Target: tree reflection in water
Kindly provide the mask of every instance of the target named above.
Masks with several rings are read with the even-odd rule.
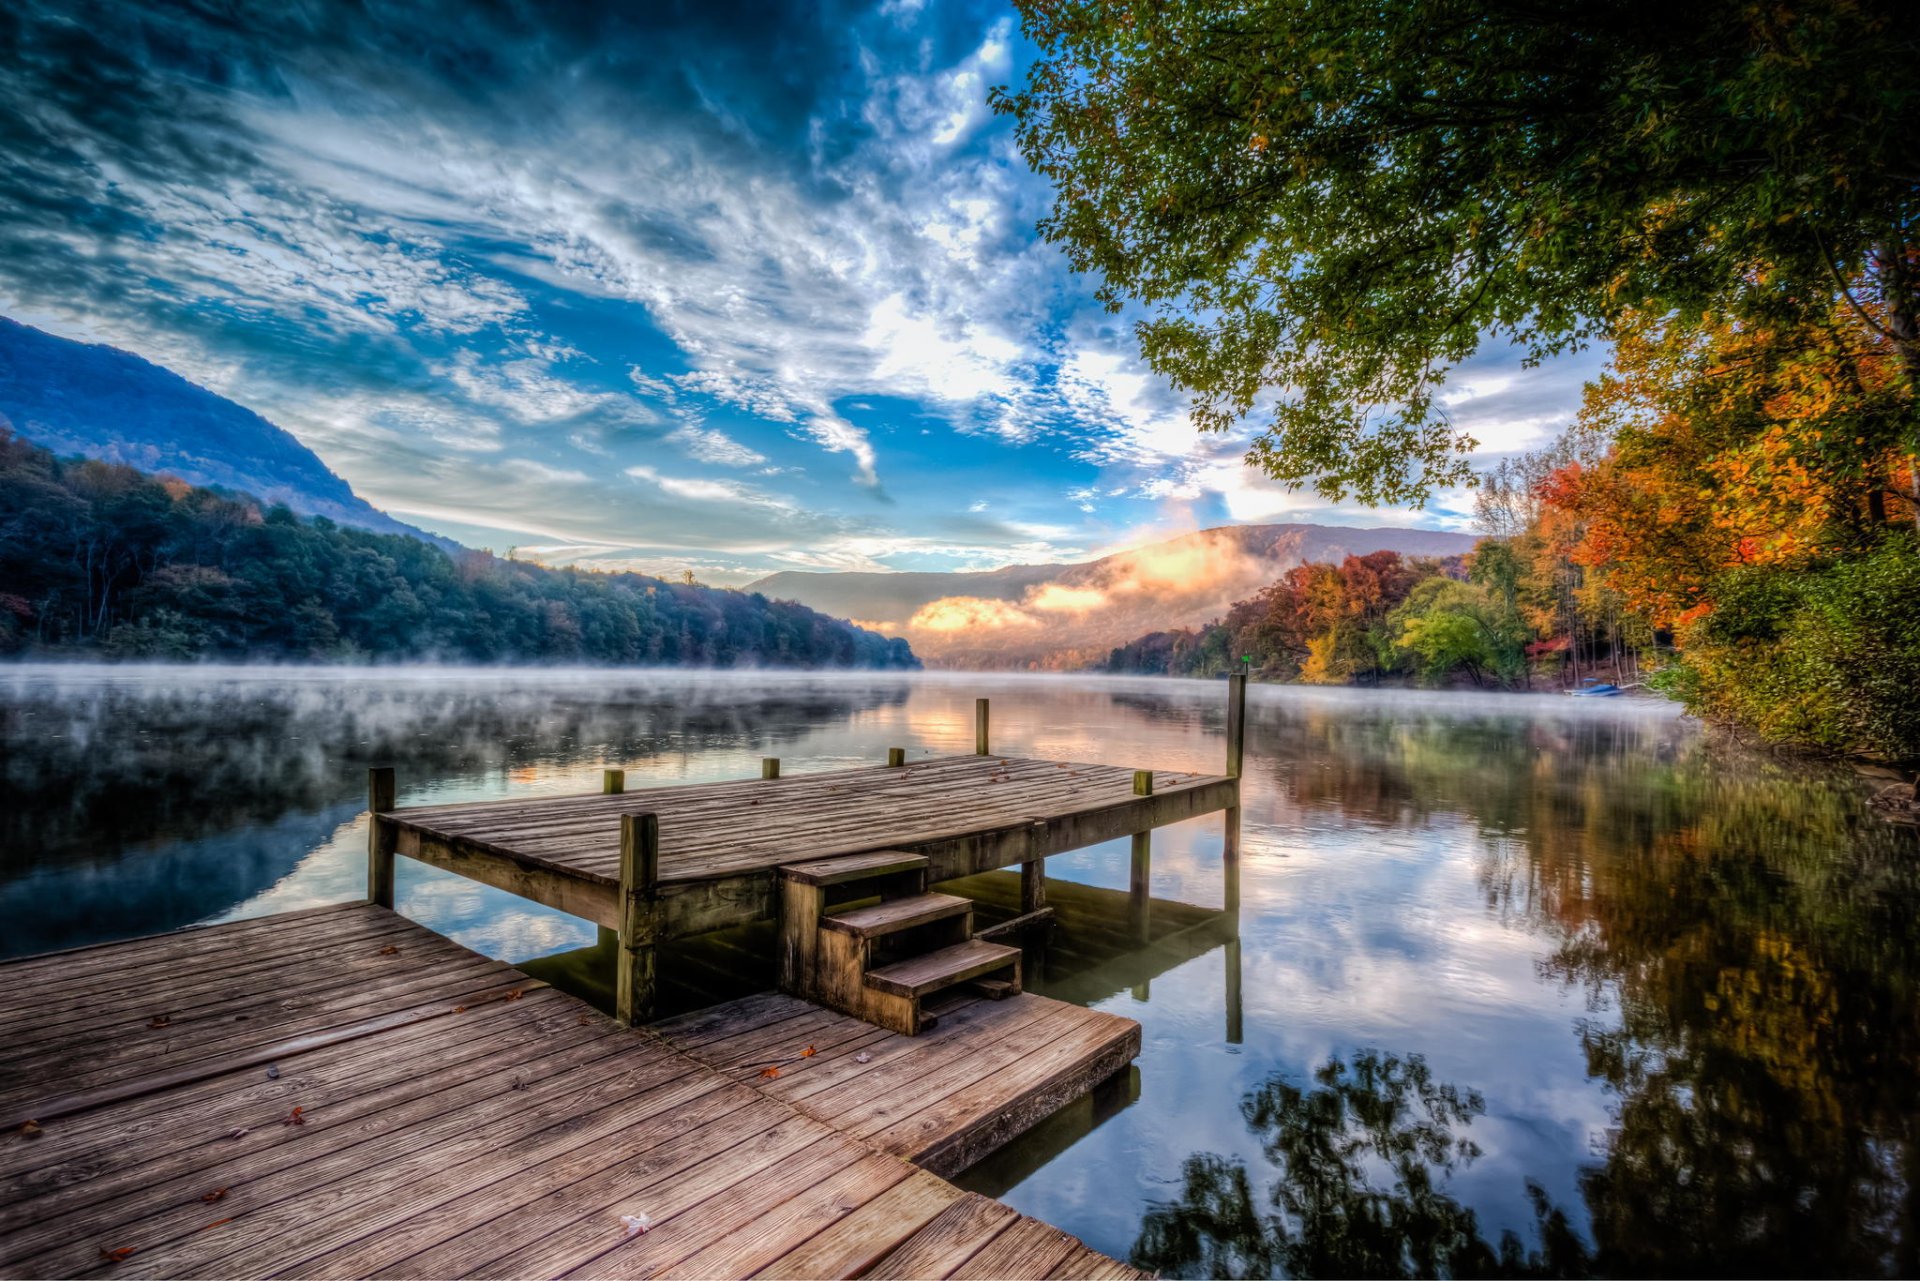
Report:
[[[1629,723],[1533,723],[1517,734],[1466,721],[1302,719],[1291,728],[1301,743],[1266,760],[1321,760],[1327,767],[1286,776],[1290,799],[1371,822],[1402,826],[1438,812],[1470,817],[1478,829],[1478,879],[1490,917],[1542,937],[1541,979],[1585,994],[1588,1013],[1572,1027],[1590,1075],[1612,1094],[1612,1126],[1579,1183],[1591,1223],[1591,1268],[1605,1275],[1759,1276],[1920,1275],[1920,840],[1865,810],[1862,783],[1845,770],[1747,752],[1726,741],[1649,742],[1650,732]],[[1196,1157],[1182,1209],[1211,1216],[1218,1232],[1180,1232],[1165,1214],[1142,1236],[1143,1260],[1164,1244],[1169,1271],[1337,1273],[1482,1270],[1486,1260],[1473,1246],[1421,1260],[1422,1204],[1446,1211],[1435,1228],[1444,1244],[1454,1206],[1389,1159],[1393,1206],[1365,1210],[1364,1225],[1407,1216],[1405,1249],[1362,1250],[1350,1238],[1350,1212],[1316,1212],[1318,1166],[1295,1157],[1297,1139],[1269,1144],[1283,1183],[1277,1225],[1254,1218],[1228,1167]],[[1544,1204],[1540,1256],[1517,1262],[1558,1271],[1574,1265]],[[1334,1169],[1364,1199],[1380,1195]],[[1359,1114],[1345,1123],[1370,1136]]]
[[[1476,1160],[1481,1150],[1461,1132],[1485,1109],[1479,1094],[1434,1081],[1423,1058],[1364,1050],[1345,1062],[1336,1056],[1314,1073],[1315,1087],[1303,1090],[1277,1074],[1246,1096],[1240,1109],[1275,1167],[1276,1178],[1265,1207],[1258,1202],[1252,1177],[1243,1162],[1203,1152],[1185,1160],[1181,1198],[1150,1211],[1131,1255],[1134,1265],[1167,1275],[1228,1277],[1580,1276],[1590,1269],[1588,1251],[1563,1214],[1536,1184],[1528,1187],[1538,1222],[1538,1246],[1530,1249],[1511,1231],[1495,1245],[1482,1236],[1476,1214],[1443,1190],[1452,1170]]]

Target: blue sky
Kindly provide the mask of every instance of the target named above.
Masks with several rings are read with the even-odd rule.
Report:
[[[878,5],[652,4],[622,15],[560,5],[266,5],[208,18],[183,8],[33,4],[0,17],[0,132],[14,161],[0,180],[0,311],[57,333],[130,348],[266,415],[295,433],[378,507],[466,542],[544,559],[741,582],[776,569],[950,569],[1076,558],[1207,525],[1288,520],[1465,526],[1471,500],[1447,493],[1422,513],[1332,509],[1241,467],[1247,436],[1202,436],[1138,358],[1124,317],[1109,316],[1032,229],[1049,199],[986,104],[989,87],[1019,79],[1032,52],[1007,6],[886,0]],[[1568,421],[1600,359],[1593,352],[1532,371],[1501,349],[1456,372],[1450,410],[1490,456],[1545,441]]]

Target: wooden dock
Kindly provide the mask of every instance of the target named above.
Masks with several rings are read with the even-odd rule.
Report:
[[[656,949],[666,941],[781,916],[780,870],[792,864],[888,852],[925,858],[925,882],[937,882],[1020,864],[1029,916],[1045,912],[1044,859],[1123,836],[1133,836],[1133,894],[1145,918],[1151,830],[1218,810],[1237,816],[1246,678],[1229,680],[1227,770],[1213,775],[997,756],[989,752],[987,699],[976,704],[976,754],[907,762],[904,748],[889,749],[887,765],[781,778],[778,760],[767,760],[760,779],[626,790],[624,772],[610,768],[601,794],[398,808],[393,771],[375,769],[370,777],[369,898],[392,907],[394,856],[405,855],[598,923],[620,936],[618,1013],[636,1023],[654,1017],[657,982]]]
[[[1083,1074],[1136,1048],[1137,1026],[1035,997],[957,1003],[928,1037],[906,1038],[778,996],[650,1030],[630,1028],[500,962],[488,960],[377,906],[354,903],[4,963],[0,1001],[0,1276],[1129,1277],[1139,1275],[1055,1229],[917,1168],[903,1154],[947,1168],[990,1127],[1042,1104],[1034,1072],[973,1071],[969,1060],[1003,1039],[1074,1045]]]

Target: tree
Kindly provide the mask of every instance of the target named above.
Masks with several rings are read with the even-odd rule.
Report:
[[[1422,502],[1434,487],[1466,480],[1469,440],[1449,425],[1438,395],[1447,371],[1492,335],[1542,359],[1606,334],[1630,311],[1751,319],[1827,313],[1836,302],[1900,352],[1905,390],[1904,452],[1920,449],[1912,407],[1920,376],[1920,97],[1913,88],[1920,27],[1895,0],[1810,0],[1800,5],[1622,0],[1551,6],[1509,0],[1164,0],[1020,0],[1026,32],[1042,49],[1021,89],[996,91],[995,108],[1014,115],[1025,156],[1056,190],[1042,233],[1098,277],[1109,308],[1144,307],[1136,332],[1148,363],[1192,395],[1197,425],[1220,431],[1273,406],[1248,458],[1283,481],[1369,502]]]

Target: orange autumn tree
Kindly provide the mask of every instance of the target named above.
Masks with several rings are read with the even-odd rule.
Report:
[[[1911,441],[1915,408],[1899,350],[1854,302],[1839,299],[1814,311],[1781,305],[1768,320],[1638,316],[1621,333],[1611,371],[1589,387],[1580,427],[1610,437],[1612,450],[1589,465],[1562,466],[1538,484],[1542,525],[1572,536],[1571,557],[1655,625],[1674,629],[1682,658],[1670,682],[1699,711],[1739,721],[1776,740],[1904,758],[1920,757],[1920,731],[1903,728],[1904,719],[1920,720],[1920,552],[1916,552]]]

